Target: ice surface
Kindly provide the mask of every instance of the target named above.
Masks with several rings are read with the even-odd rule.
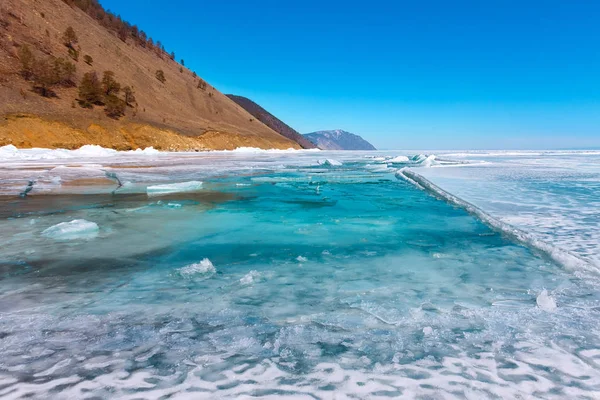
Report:
[[[159,196],[173,193],[186,192],[191,192],[199,190],[202,188],[203,182],[197,181],[190,181],[186,182],[177,183],[169,184],[165,184],[149,186],[147,188],[147,192],[149,196]]]
[[[99,233],[99,228],[96,223],[81,219],[77,219],[69,222],[63,222],[50,227],[41,232],[43,236],[56,240],[67,240],[84,239],[84,240],[96,238]]]
[[[162,153],[152,156],[131,153],[91,157],[0,160],[0,269],[3,289],[0,294],[0,397],[15,398],[334,398],[594,398],[600,390],[600,281],[595,273],[575,266],[569,270],[533,243],[521,240],[520,233],[534,236],[554,249],[564,229],[541,230],[562,211],[558,225],[568,229],[576,258],[595,241],[597,163],[594,155],[563,156],[455,157],[436,151],[418,151],[437,155],[432,169],[413,162],[394,164],[388,160],[414,153],[403,151],[372,152],[382,163],[364,157],[364,152],[257,151],[253,152]],[[76,219],[96,222],[103,230],[96,240],[55,241],[39,234],[48,227]],[[476,207],[481,214],[415,185],[393,174],[405,164],[447,193]],[[204,190],[166,193],[164,197],[148,199],[146,187],[187,181],[204,181]],[[128,184],[114,193],[116,184],[89,186],[98,178],[106,180],[106,170]],[[318,161],[331,158],[343,162],[343,169],[318,166]],[[37,182],[25,200],[17,196],[32,178]],[[494,227],[487,217],[514,228],[518,233]],[[539,303],[558,305],[551,313],[543,310]]]

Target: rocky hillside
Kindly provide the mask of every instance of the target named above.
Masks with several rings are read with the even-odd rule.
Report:
[[[299,144],[275,132],[184,66],[157,41],[150,38],[140,29],[103,10],[96,0],[1,0],[0,5],[0,145],[12,144],[18,147],[52,147],[75,148],[85,144],[95,144],[118,149],[127,149],[150,146],[172,150],[231,149],[242,146],[269,148],[300,148]]]
[[[252,115],[267,126],[285,137],[298,143],[305,149],[317,147],[312,142],[306,139],[298,132],[273,115],[253,101],[245,97],[228,94],[227,96]]]
[[[324,150],[377,150],[374,146],[360,136],[341,130],[331,130],[327,131],[321,131],[305,134],[305,137],[320,148]]]

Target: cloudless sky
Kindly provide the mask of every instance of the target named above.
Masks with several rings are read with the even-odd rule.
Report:
[[[429,0],[418,1],[214,0],[208,1],[100,0],[102,5],[144,30],[155,40],[159,40],[190,68],[221,91],[249,97],[302,133],[327,129],[344,129],[361,135],[379,148],[429,149],[460,148],[567,148],[600,147],[600,0],[493,1]]]

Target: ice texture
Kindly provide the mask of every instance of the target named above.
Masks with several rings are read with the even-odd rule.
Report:
[[[344,164],[334,159],[326,159],[324,160],[320,160],[318,161],[319,165],[330,166],[340,166]]]
[[[46,229],[42,233],[43,236],[56,240],[62,240],[60,241],[69,240],[82,239],[86,240],[96,238],[99,233],[99,227],[96,223],[81,219],[77,219],[69,222],[62,222]]]
[[[203,182],[197,181],[188,181],[186,182],[175,183],[169,184],[164,184],[148,186],[147,188],[147,192],[149,196],[159,196],[172,193],[191,192],[196,191],[202,188]]]
[[[190,277],[199,274],[212,274],[216,273],[216,269],[212,263],[208,258],[205,258],[199,262],[188,265],[179,269],[180,274],[185,277]]]
[[[568,152],[533,155],[476,155],[425,150],[416,152],[398,151],[373,152],[367,159],[364,152],[271,151],[139,154],[119,152],[98,157],[11,159],[0,160],[0,236],[2,289],[0,296],[0,395],[9,398],[334,398],[511,398],[578,399],[595,398],[600,390],[600,279],[591,262],[598,246],[598,155]],[[95,221],[102,229],[96,240],[52,240],[39,233],[48,227],[72,220]],[[147,187],[202,180],[208,190],[170,193],[165,198],[147,198]],[[393,163],[392,158],[417,154],[436,155],[434,168],[424,168],[422,162]],[[323,159],[340,160],[343,169],[317,165]],[[106,172],[113,172],[125,185],[121,188],[107,178]],[[581,266],[560,260],[565,253],[581,260]],[[34,188],[24,199],[17,196],[34,179]],[[101,178],[107,187],[89,187]]]
[[[551,312],[555,310],[557,308],[556,301],[549,295],[547,290],[545,289],[540,292],[536,299],[536,303],[539,308],[545,311]]]

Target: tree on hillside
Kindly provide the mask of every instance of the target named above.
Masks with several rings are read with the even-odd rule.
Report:
[[[165,83],[166,79],[162,70],[157,70],[155,75],[158,80],[162,83]]]
[[[65,31],[62,38],[63,42],[64,45],[70,48],[74,48],[74,45],[78,42],[78,38],[74,30],[70,25]]]
[[[180,64],[183,66],[185,66],[184,58],[183,60],[182,58]]]
[[[93,58],[89,55],[86,54],[83,58],[84,62],[89,65],[91,66],[93,63]]]
[[[31,51],[27,45],[23,45],[19,50],[19,58],[21,62],[21,73],[23,77],[27,80],[31,79],[33,72],[33,66],[35,62],[35,59]]]
[[[55,83],[60,84],[64,86],[75,86],[75,80],[76,66],[69,61],[62,58],[56,58],[53,65],[55,77]]]
[[[135,95],[133,90],[134,89],[129,86],[125,86],[123,89],[124,95],[124,99],[127,106],[133,107],[134,106],[132,105],[136,103],[136,100]]]
[[[103,91],[106,96],[118,95],[121,89],[120,83],[116,81],[114,71],[104,71],[103,76],[102,83]]]
[[[57,79],[55,69],[52,63],[47,59],[43,59],[35,61],[33,68],[33,74],[32,74],[34,90],[40,94],[45,97],[49,97],[56,96],[52,88],[57,83]]]
[[[106,96],[105,103],[105,114],[111,118],[117,119],[124,115],[125,115],[126,106],[126,102],[114,95]]]
[[[81,106],[85,108],[91,108],[94,104],[99,105],[103,104],[103,92],[100,80],[95,72],[89,72],[85,73],[79,86],[79,98],[78,100]]]
[[[171,52],[170,58],[173,60],[175,60],[175,53],[173,52]]]

